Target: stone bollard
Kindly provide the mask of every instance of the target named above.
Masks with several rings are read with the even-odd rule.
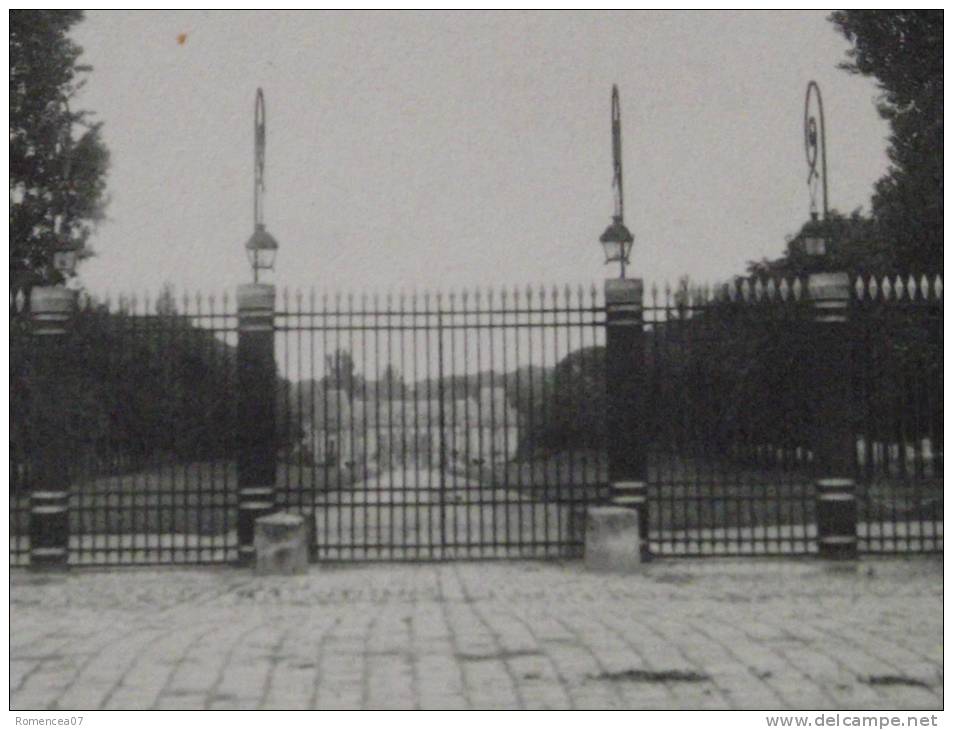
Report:
[[[308,567],[308,534],[305,519],[301,516],[288,513],[276,513],[256,519],[254,541],[256,572],[261,575],[288,575],[304,573]]]
[[[649,562],[652,558],[648,542],[648,509],[647,486],[644,481],[620,481],[611,483],[611,506],[633,510],[638,514],[638,527],[640,546],[640,557],[643,562]]]
[[[586,568],[591,571],[626,573],[638,570],[641,564],[641,546],[639,526],[639,510],[621,507],[589,507],[586,514],[585,555]]]

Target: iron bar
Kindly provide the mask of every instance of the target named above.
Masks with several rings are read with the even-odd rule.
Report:
[[[577,428],[605,358],[605,308],[595,293],[513,295],[511,290],[435,304],[434,299],[376,303],[298,301],[275,315],[277,368],[270,376],[283,407],[279,499],[283,507],[312,519],[314,555],[320,560],[392,560],[579,556],[583,546],[577,511],[609,496],[601,436]],[[804,396],[816,378],[804,355],[817,345],[810,302],[792,295],[792,286],[761,286],[752,280],[711,297],[692,288],[681,304],[653,289],[644,306],[644,415],[652,550],[659,555],[791,555],[815,551],[815,518],[811,487],[818,461],[809,444]],[[126,383],[109,397],[122,404],[82,443],[70,467],[71,564],[98,565],[228,562],[237,558],[237,496],[238,320],[233,306],[190,296],[171,302],[123,299],[122,311],[80,310],[67,361],[77,365],[63,380],[65,398],[84,386],[79,373],[91,369],[104,382]],[[843,338],[850,346],[854,478],[857,483],[860,550],[875,553],[942,551],[942,302],[937,283],[882,283],[852,279],[851,315]],[[19,485],[36,473],[32,441],[15,434],[19,466],[11,470],[11,565],[29,562],[28,511]],[[11,332],[11,396],[38,390],[40,380],[30,356],[34,335]],[[348,376],[341,357],[347,353],[356,367]]]

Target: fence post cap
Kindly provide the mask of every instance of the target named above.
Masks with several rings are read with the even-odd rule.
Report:
[[[614,278],[612,279],[606,279],[604,287],[606,305],[635,304],[641,304],[643,291],[643,279],[626,279]]]
[[[239,285],[237,292],[237,302],[239,310],[247,310],[251,309],[264,310],[273,310],[275,306],[276,294],[275,286],[271,284],[260,284],[247,284]]]
[[[77,300],[77,291],[61,286],[34,286],[30,293],[30,311],[34,314],[66,314],[71,312]]]
[[[850,284],[848,272],[823,272],[810,274],[808,278],[808,292],[811,299],[816,300],[832,300],[850,299]]]

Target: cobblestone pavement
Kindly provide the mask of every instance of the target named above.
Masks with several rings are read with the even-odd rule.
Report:
[[[854,566],[826,565],[816,561],[667,560],[655,562],[633,577],[586,574],[581,564],[506,562],[313,567],[306,576],[260,577],[232,568],[129,569],[48,574],[11,572],[11,685],[13,709],[467,708],[934,709],[942,707],[942,562],[938,559],[864,560]]]

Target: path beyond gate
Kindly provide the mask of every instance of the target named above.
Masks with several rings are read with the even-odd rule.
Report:
[[[862,552],[942,551],[942,284],[938,278],[853,277],[845,281],[844,317],[831,329],[830,299],[803,280],[738,280],[717,288],[622,286],[623,298],[591,287],[352,297],[274,293],[270,287],[242,288],[239,297],[157,297],[85,302],[52,318],[35,298],[16,298],[12,310],[11,563],[127,564],[247,561],[254,518],[269,511],[286,510],[307,516],[314,560],[433,560],[479,558],[572,558],[582,555],[585,508],[625,497],[642,506],[646,550],[655,555],[792,555],[818,551],[817,485],[833,475],[853,485],[857,509],[856,543]]]
[[[285,375],[278,397],[283,445],[278,451],[277,507],[314,515],[314,552],[318,559],[430,559],[520,557],[569,557],[581,554],[584,506],[605,496],[605,459],[595,433],[568,449],[572,436],[580,438],[578,426],[559,434],[558,413],[578,411],[584,400],[604,401],[604,378],[587,384],[583,379],[599,370],[605,318],[596,293],[564,290],[476,291],[450,296],[421,294],[375,297],[288,298],[277,304],[276,337],[279,371]],[[599,402],[592,402],[590,421],[605,419]],[[307,490],[292,475],[306,473]]]

